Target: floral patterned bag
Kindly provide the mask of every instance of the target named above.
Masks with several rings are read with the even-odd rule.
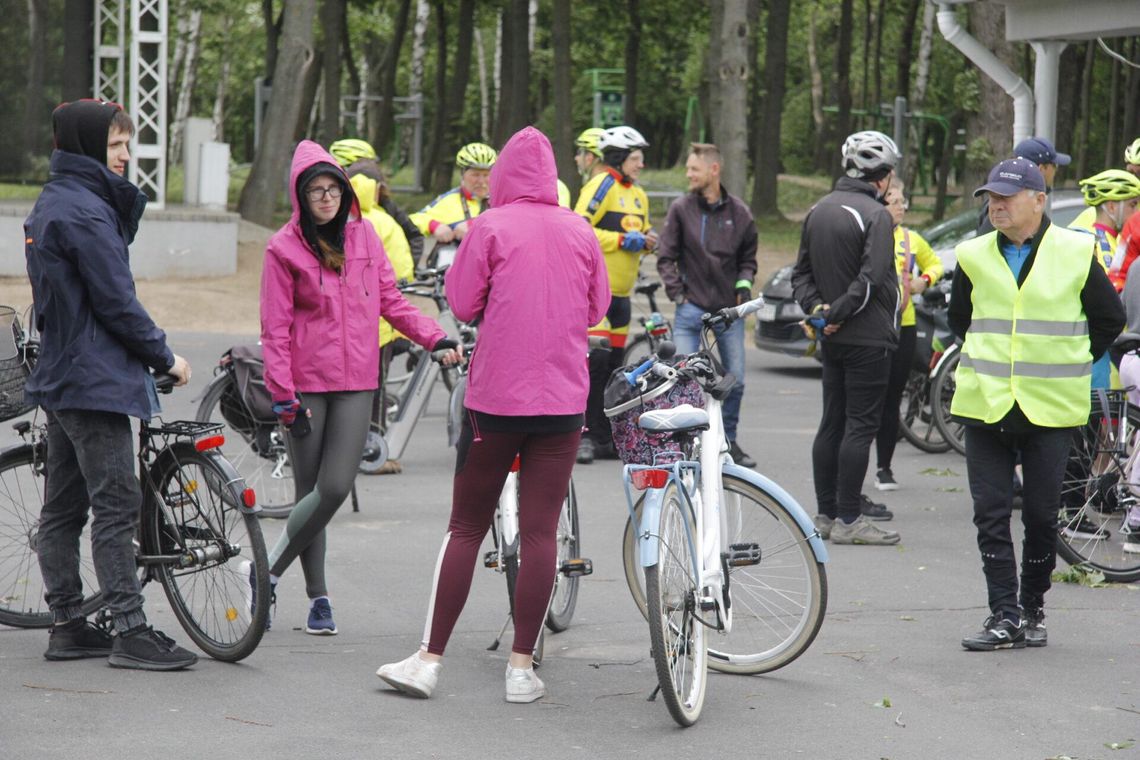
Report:
[[[651,410],[671,408],[687,403],[699,408],[705,408],[704,392],[696,380],[680,376],[670,379],[654,378],[658,384],[643,391],[629,385],[623,374],[623,369],[614,371],[605,389],[605,414],[610,420],[614,446],[621,460],[627,464],[654,465],[654,456],[666,453],[680,453],[680,443],[672,433],[653,433],[642,429],[637,425],[641,414]]]

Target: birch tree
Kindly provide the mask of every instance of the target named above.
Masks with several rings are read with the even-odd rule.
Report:
[[[170,131],[169,160],[174,164],[181,163],[186,122],[190,115],[191,106],[197,79],[202,21],[202,12],[197,8],[190,12],[185,25],[186,35],[183,56],[183,69]]]

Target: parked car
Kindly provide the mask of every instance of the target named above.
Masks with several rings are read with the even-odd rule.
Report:
[[[757,314],[754,336],[754,344],[762,350],[799,357],[815,355],[815,343],[807,338],[799,324],[806,315],[792,297],[791,277],[793,266],[789,265],[778,269],[761,289],[766,304]],[[951,277],[956,264],[954,249],[958,244],[975,236],[979,212],[975,207],[920,231],[941,259],[947,277]],[[1052,194],[1050,216],[1054,223],[1067,227],[1086,207],[1080,192],[1076,190],[1057,190]]]

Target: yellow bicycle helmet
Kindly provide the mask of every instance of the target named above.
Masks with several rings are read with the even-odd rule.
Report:
[[[598,128],[588,128],[579,135],[575,142],[576,146],[581,149],[589,152],[600,158],[602,157],[602,151],[599,145],[599,139],[605,134],[605,130]]]
[[[1093,176],[1079,181],[1086,203],[1090,206],[1098,206],[1107,201],[1121,201],[1133,198],[1140,197],[1140,180],[1127,171],[1116,169],[1109,169]]]
[[[1125,149],[1124,154],[1125,163],[1131,165],[1140,165],[1140,138],[1137,138]]]
[[[497,154],[494,149],[484,143],[474,142],[463,146],[458,152],[456,158],[456,164],[461,171],[469,168],[482,169],[490,169],[496,161]]]
[[[329,151],[344,168],[360,160],[376,159],[377,155],[373,147],[367,142],[360,139],[349,138],[336,141],[330,147]]]

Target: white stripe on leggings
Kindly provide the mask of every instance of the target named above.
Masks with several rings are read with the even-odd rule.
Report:
[[[428,610],[421,645],[422,649],[427,650],[430,644],[430,639],[437,592],[442,564],[447,549],[451,538],[451,531],[446,531],[437,559],[433,576],[432,589],[429,599]]]

